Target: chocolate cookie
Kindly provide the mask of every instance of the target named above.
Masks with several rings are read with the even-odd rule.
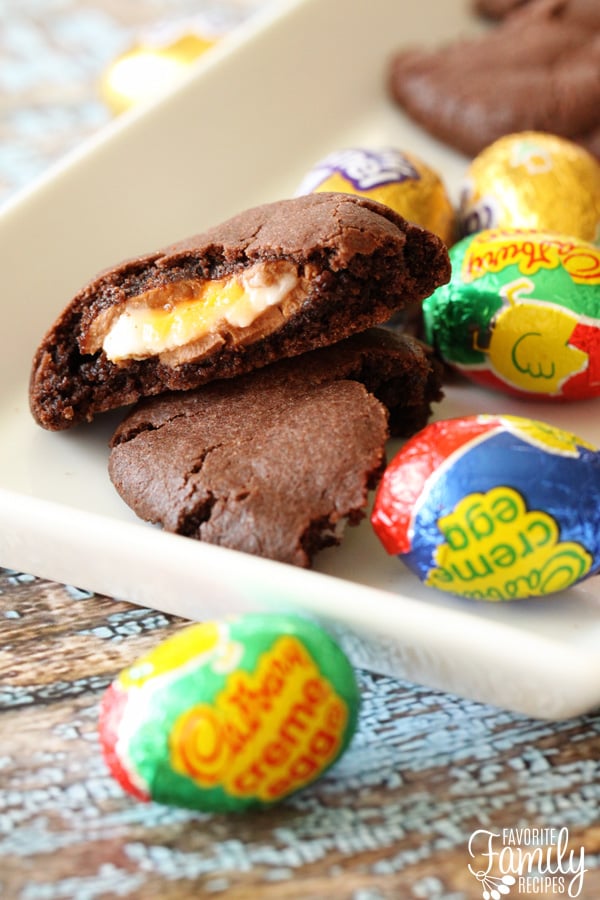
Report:
[[[316,551],[339,542],[344,521],[356,524],[364,515],[368,494],[384,468],[387,433],[409,435],[426,424],[432,402],[441,398],[439,366],[417,340],[380,329],[372,329],[334,345],[275,363],[236,379],[219,380],[193,391],[167,394],[140,401],[114,433],[108,471],[117,491],[139,516],[176,533],[299,566],[309,566]]]
[[[600,10],[599,0],[535,0],[513,12],[501,23],[478,38],[461,40],[435,50],[407,50],[397,54],[390,65],[390,86],[392,95],[403,109],[433,135],[471,157],[503,135],[529,130],[553,133],[577,141],[597,155],[600,149]]]
[[[396,310],[425,297],[449,277],[449,260],[443,244],[436,236],[408,222],[381,203],[349,195],[330,193],[299,197],[251,209],[204,233],[152,254],[130,260],[99,275],[80,291],[49,331],[35,355],[30,384],[30,405],[34,418],[44,427],[56,431],[93,418],[95,414],[168,390],[188,390],[217,378],[230,377],[341,339],[387,319]]]
[[[502,19],[513,12],[517,9],[533,1],[531,0],[473,0],[473,7],[477,13],[492,19]]]

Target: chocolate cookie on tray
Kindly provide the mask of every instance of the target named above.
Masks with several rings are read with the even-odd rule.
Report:
[[[59,430],[93,418],[96,414],[169,390],[188,390],[218,378],[231,378],[280,359],[333,343],[388,319],[393,313],[425,297],[449,277],[449,260],[443,244],[436,236],[408,222],[381,203],[349,195],[328,192],[272,203],[245,211],[202,234],[150,254],[126,261],[96,277],[77,294],[47,333],[35,355],[30,382],[30,407],[35,420],[46,429]]]
[[[461,39],[435,48],[408,48],[399,50],[390,63],[389,84],[392,96],[406,113],[437,138],[472,157],[503,135],[532,130],[560,135],[581,144],[600,157],[600,3],[596,0],[533,0],[508,14],[504,20],[479,36]]]
[[[473,0],[473,7],[476,12],[491,19],[502,19],[514,12],[516,10],[532,2],[532,0]]]
[[[216,381],[193,391],[166,394],[140,401],[120,425],[113,438],[108,472],[118,492],[137,515],[172,532],[299,566],[309,566],[317,550],[340,542],[345,523],[356,524],[365,514],[369,490],[375,486],[385,466],[385,445],[389,434],[410,435],[425,425],[433,402],[441,398],[439,366],[419,341],[381,329],[371,329],[336,344],[278,362],[238,378]]]

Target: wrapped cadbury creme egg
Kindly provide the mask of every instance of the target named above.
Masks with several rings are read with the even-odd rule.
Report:
[[[562,234],[514,229],[484,230],[461,240],[449,252],[453,272],[449,283],[437,289],[423,304],[424,337],[445,361],[476,382],[516,395],[555,399],[580,399],[600,395],[600,248]]]
[[[198,16],[185,20],[159,23],[142,35],[135,45],[117,57],[104,72],[100,80],[99,91],[102,99],[113,113],[119,114],[138,104],[153,98],[178,82],[200,56],[217,43],[221,36],[220,29],[207,18]]]
[[[535,420],[511,416],[479,415],[433,422],[407,442],[387,467],[378,489],[372,514],[372,526],[388,553],[397,555],[428,586],[478,600],[498,601],[546,595],[561,591],[596,573],[600,565],[600,452],[575,435]]]
[[[482,151],[472,162],[467,171],[462,189],[458,215],[460,233],[464,235],[488,228],[503,227],[520,227],[563,232],[593,243],[600,243],[600,163],[584,148],[564,138],[541,132],[523,132],[502,137]]]
[[[297,195],[319,192],[336,192],[356,194],[385,204],[405,218],[436,234],[449,246],[453,241],[455,229],[455,212],[440,176],[431,168],[415,156],[392,147],[379,149],[348,148],[333,152],[316,164],[306,175],[297,189]]]
[[[104,756],[111,772],[124,789],[139,799],[207,811],[229,812],[275,803],[316,779],[343,753],[355,729],[360,699],[353,669],[338,645],[319,627],[303,617],[289,615],[251,614],[224,622],[208,622],[184,628],[121,673],[104,694],[98,725]]]

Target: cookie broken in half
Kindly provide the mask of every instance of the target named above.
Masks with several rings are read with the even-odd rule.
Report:
[[[427,296],[450,276],[447,251],[438,237],[410,223],[382,204],[343,193],[308,195],[251,209],[204,233],[158,252],[129,260],[97,276],[77,294],[45,336],[34,357],[30,383],[30,407],[35,420],[46,429],[59,430],[93,418],[97,414],[169,390],[188,390],[218,378],[237,376],[280,359],[335,342],[388,319],[392,313]]]

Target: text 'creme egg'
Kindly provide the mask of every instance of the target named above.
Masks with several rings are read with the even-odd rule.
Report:
[[[375,532],[388,553],[397,555],[426,586],[478,600],[502,601],[557,593],[596,573],[600,565],[600,451],[573,434],[532,419],[499,415],[477,415],[433,422],[407,442],[387,467],[378,489],[371,519]]]

